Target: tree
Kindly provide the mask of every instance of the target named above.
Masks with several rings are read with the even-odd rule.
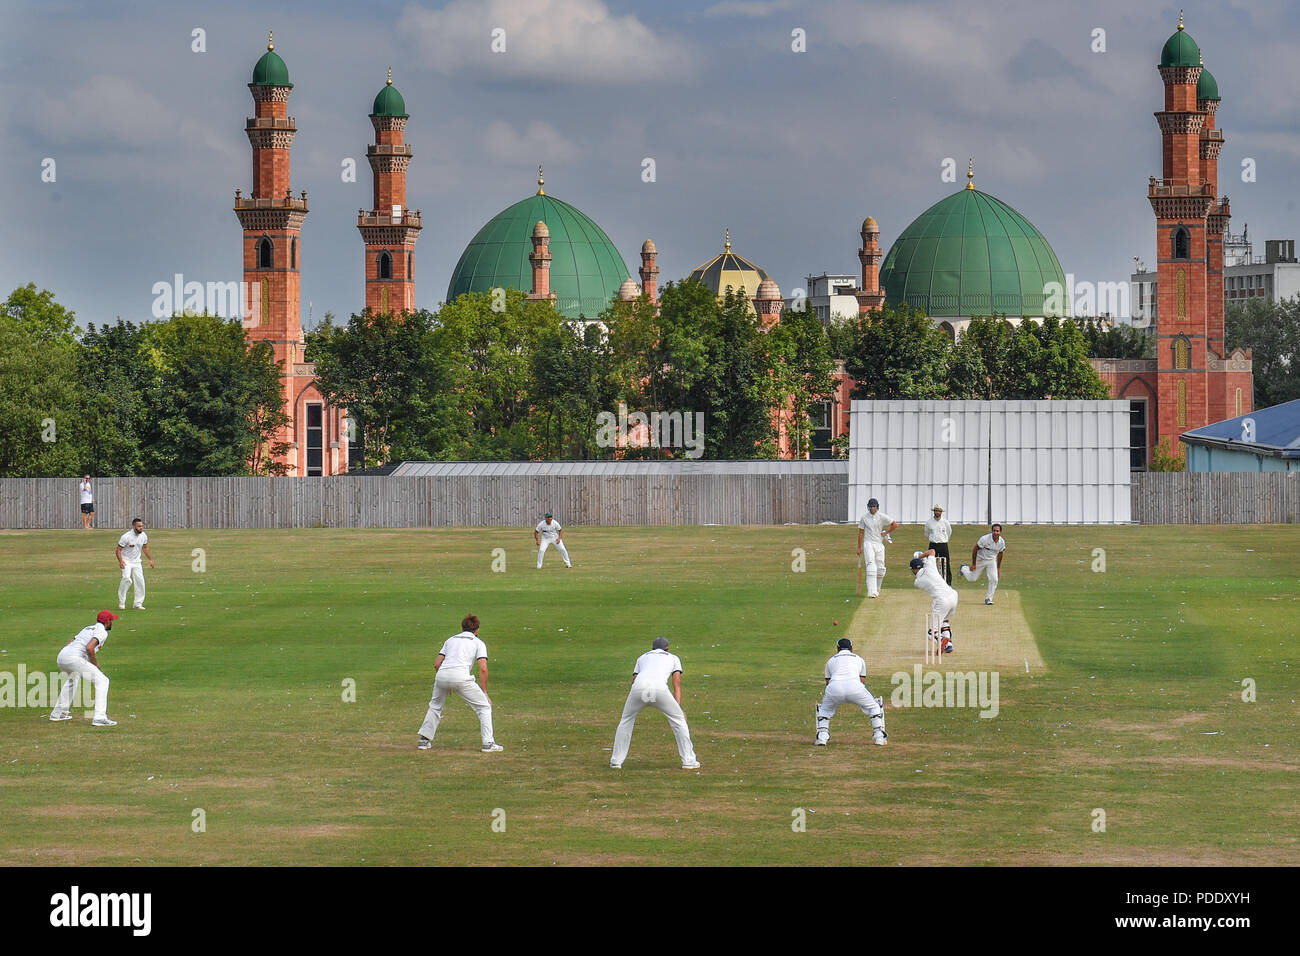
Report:
[[[776,408],[789,410],[791,452],[798,458],[810,453],[812,446],[812,432],[810,414],[814,405],[830,399],[834,395],[833,362],[830,351],[830,340],[819,319],[808,310],[783,312],[779,323],[766,334],[767,364],[771,370],[772,403]]]
[[[852,398],[885,400],[904,399],[938,399],[946,397],[950,340],[924,313],[902,303],[863,314],[855,321],[852,347],[845,361],[846,372],[856,382]]]
[[[1109,397],[1109,389],[1090,364],[1082,331],[1071,321],[1048,316],[1040,322],[1022,321],[1016,328],[1004,377],[1000,397],[1011,399],[1104,399]]]
[[[143,396],[137,377],[140,360],[141,329],[119,318],[116,325],[105,325],[98,331],[92,322],[80,339],[79,360],[80,379],[84,392],[82,419],[86,432],[87,471],[103,475],[126,476],[138,474],[141,458],[141,417],[143,413]]]
[[[595,434],[597,414],[613,407],[612,352],[607,338],[597,323],[564,322],[542,330],[532,356],[534,391],[533,395],[536,441],[533,454],[543,459],[556,458],[587,459],[596,456]]]
[[[1254,384],[1253,407],[1263,408],[1300,398],[1300,296],[1272,303],[1259,299],[1252,299],[1245,303],[1234,303],[1227,308],[1225,316],[1225,349],[1229,352],[1237,348],[1252,350]]]
[[[0,476],[25,477],[47,477],[69,475],[85,467],[87,457],[80,411],[84,394],[80,383],[74,314],[56,303],[51,292],[28,285],[14,290],[0,309]]]
[[[948,382],[950,399],[995,400],[1005,397],[1002,393],[1006,380],[1005,371],[1010,365],[1016,329],[1003,317],[999,316],[975,316],[953,346],[949,354]]]
[[[1084,336],[1088,358],[1135,359],[1154,357],[1155,325],[1144,329],[1131,326],[1107,322],[1093,317],[1074,319]]]
[[[283,407],[281,370],[268,343],[258,343],[248,348],[242,323],[213,316],[184,314],[143,326],[139,336],[139,367],[143,393],[141,468],[147,474],[213,476],[284,472],[272,461],[288,449],[284,442],[268,447],[273,435],[288,423]]]
[[[352,315],[345,326],[334,325],[332,315],[305,336],[319,387],[330,403],[346,408],[361,445],[365,468],[400,458],[436,457],[436,448],[428,448],[428,438],[438,430],[432,419],[438,391],[446,385],[446,363],[430,345],[437,320],[426,310],[398,314],[374,314],[368,311]]]

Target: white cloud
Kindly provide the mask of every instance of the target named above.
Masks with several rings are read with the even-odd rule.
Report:
[[[547,123],[539,121],[531,121],[521,133],[505,121],[492,121],[483,133],[482,145],[487,156],[494,160],[505,163],[517,163],[521,158],[530,162],[572,162],[578,158],[578,150],[573,142]]]
[[[454,0],[438,11],[413,4],[404,9],[398,30],[413,37],[423,57],[435,71],[445,74],[468,72],[478,78],[500,78],[597,83],[634,83],[682,76],[691,63],[677,42],[658,37],[634,15],[615,15],[602,0]],[[492,52],[493,30],[504,30],[505,52]]]
[[[760,18],[765,17],[777,12],[792,9],[795,4],[790,0],[725,0],[708,8],[704,12],[704,16],[736,16]]]

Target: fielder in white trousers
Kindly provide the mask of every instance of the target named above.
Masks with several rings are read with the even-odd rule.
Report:
[[[636,720],[641,711],[648,706],[656,708],[666,716],[674,735],[683,767],[697,762],[684,712],[667,685],[639,684],[634,683],[629,693],[616,733],[611,761],[611,765],[621,765],[628,754]]]
[[[142,562],[125,561],[123,566],[121,580],[118,591],[119,607],[125,606],[128,589],[134,586],[134,598],[133,607],[138,608],[143,607],[145,598],[146,588]]]
[[[885,547],[883,543],[865,542],[863,550],[863,559],[865,563],[865,576],[867,587],[868,597],[878,597],[881,590],[886,573],[885,554]]]
[[[90,663],[83,653],[73,646],[63,648],[57,657],[57,664],[61,672],[68,675],[64,683],[54,708],[55,719],[59,719],[69,711],[75,699],[80,680],[84,679],[92,683],[94,688],[94,720],[104,721],[107,717],[107,701],[110,682],[108,677],[96,666]]]
[[[482,744],[485,748],[494,742],[491,701],[467,670],[448,672],[440,669],[435,678],[433,693],[426,716],[420,730],[420,736],[432,741],[443,716],[445,702],[448,695],[454,693],[460,695],[479,717]]]
[[[825,687],[823,697],[817,710],[818,725],[817,730],[818,739],[824,742],[829,740],[829,723],[842,704],[850,704],[858,707],[871,719],[871,726],[878,739],[884,740],[884,712],[880,700],[871,694],[857,678],[830,681]]]
[[[542,569],[544,555],[548,547],[555,547],[560,554],[566,567],[571,567],[571,562],[566,548],[563,541],[558,539],[553,541],[543,537],[540,542],[538,550],[538,557],[537,568]]]

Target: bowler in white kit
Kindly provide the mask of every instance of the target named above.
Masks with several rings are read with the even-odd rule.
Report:
[[[145,584],[141,559],[142,555],[149,560],[150,568],[154,569],[154,562],[148,548],[148,536],[145,532],[142,520],[138,517],[132,520],[131,528],[120,537],[116,550],[116,555],[122,574],[118,591],[119,609],[125,609],[125,603],[128,590],[134,585],[134,609],[144,610]]]
[[[822,700],[816,706],[816,746],[826,746],[830,740],[829,725],[839,706],[846,703],[857,706],[869,717],[873,731],[873,743],[882,747],[888,742],[884,726],[883,700],[872,696],[866,687],[867,666],[864,659],[853,652],[852,641],[842,637],[838,642],[836,654],[827,660],[824,671],[825,688]]]
[[[955,612],[959,599],[958,592],[947,583],[938,569],[935,549],[930,549],[924,552],[915,552],[909,566],[914,576],[914,586],[926,592],[931,598],[931,614],[937,616],[941,623],[938,634],[928,634],[931,639],[941,641],[943,653],[951,653],[954,649],[951,636],[950,620]]]
[[[897,522],[880,510],[878,500],[873,497],[868,502],[868,511],[861,516],[858,522],[859,531],[857,553],[866,566],[865,574],[869,598],[877,598],[886,572],[884,543],[898,526]]]
[[[648,705],[663,712],[673,730],[683,769],[698,769],[700,765],[693,748],[686,719],[680,704],[682,664],[679,658],[668,651],[669,641],[661,635],[652,642],[652,650],[639,657],[634,667],[634,677],[616,733],[610,767],[620,770],[628,752],[637,715]]]
[[[104,609],[97,616],[96,623],[82,629],[59,653],[56,660],[60,671],[69,675],[64,682],[54,708],[49,716],[51,721],[61,721],[71,719],[70,709],[80,680],[84,678],[94,685],[94,711],[93,726],[104,727],[117,725],[107,715],[107,700],[110,681],[99,666],[96,654],[105,644],[113,622],[119,617]]]
[[[981,536],[973,548],[971,562],[973,566],[961,565],[960,572],[967,581],[975,583],[983,572],[988,574],[988,588],[984,603],[991,606],[1000,580],[1000,569],[1006,546],[1005,540],[1002,536],[1002,525],[993,523],[990,533]]]
[[[418,750],[429,750],[442,717],[446,697],[453,692],[460,695],[479,717],[483,753],[501,752],[504,748],[494,741],[491,702],[486,693],[488,681],[487,650],[485,644],[477,635],[481,623],[476,615],[468,615],[462,621],[462,631],[445,641],[434,663],[436,674],[433,693],[426,716],[419,732]],[[476,663],[478,668],[479,682],[475,682],[471,675],[471,669]]]
[[[542,569],[544,554],[548,548],[554,546],[560,554],[567,569],[572,566],[562,535],[562,528],[559,522],[554,520],[551,512],[547,512],[542,520],[535,528],[535,537],[538,547],[537,569]]]

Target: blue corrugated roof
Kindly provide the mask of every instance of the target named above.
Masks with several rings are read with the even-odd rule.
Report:
[[[1183,433],[1180,440],[1190,443],[1225,447],[1283,458],[1300,458],[1300,399],[1232,418]],[[1253,437],[1253,441],[1246,439],[1247,435]]]

